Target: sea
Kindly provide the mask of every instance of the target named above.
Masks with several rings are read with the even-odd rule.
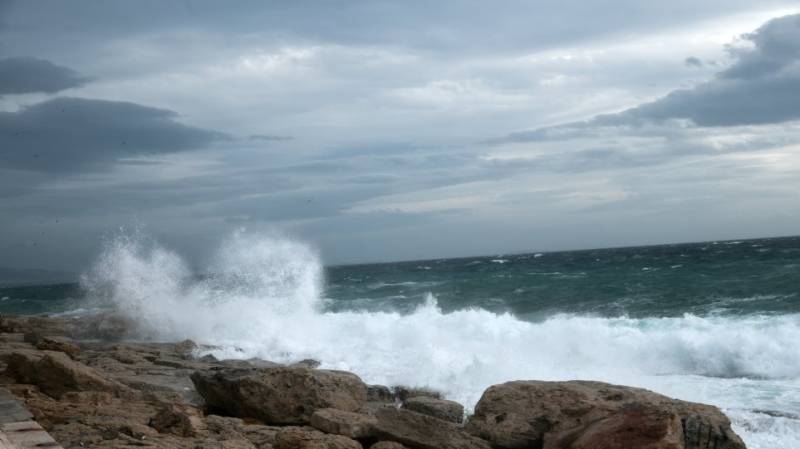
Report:
[[[430,387],[472,409],[488,385],[523,379],[556,380],[589,379],[641,387],[684,400],[715,404],[731,418],[735,430],[751,449],[800,449],[800,237],[725,241],[559,252],[536,252],[475,257],[326,267],[316,249],[298,240],[241,231],[228,236],[202,271],[190,266],[179,254],[139,234],[110,239],[94,264],[88,267],[77,284],[0,287],[0,313],[79,315],[113,309],[135,320],[148,338],[167,341],[187,338],[219,346],[209,352],[220,358],[263,358],[284,363],[313,357],[326,368],[354,371],[368,383]]]

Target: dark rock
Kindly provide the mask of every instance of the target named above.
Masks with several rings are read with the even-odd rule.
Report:
[[[334,408],[345,411],[359,411],[366,402],[366,386],[358,376],[348,372],[300,368],[277,367],[258,369],[224,369],[194,372],[191,378],[197,390],[205,400],[209,409],[233,416],[255,418],[269,424],[307,424],[315,410],[323,408]]]
[[[380,439],[398,442],[414,449],[489,449],[490,447],[488,443],[467,433],[458,425],[425,415],[407,410],[385,407],[376,411],[377,422],[375,426],[376,435]]]
[[[396,386],[393,388],[396,398],[403,402],[404,402],[408,399],[414,397],[428,397],[436,399],[441,399],[441,393],[427,388],[414,388],[402,386]]]
[[[175,351],[178,355],[178,356],[187,360],[191,360],[195,358],[194,353],[199,347],[197,343],[189,339],[187,339],[175,344]]]
[[[453,401],[442,399],[437,399],[430,397],[420,396],[410,398],[403,404],[403,408],[447,421],[459,424],[463,421],[464,411],[464,407],[460,404]]]
[[[270,368],[283,366],[281,364],[257,358],[252,358],[248,359],[224,359],[215,363],[226,368],[244,369],[257,368]]]
[[[381,385],[367,385],[367,402],[390,403],[395,403],[395,395],[388,387]]]
[[[214,356],[210,354],[206,354],[198,359],[197,360],[204,363],[213,363],[218,362],[218,359]]]
[[[552,449],[582,449],[591,447],[617,449],[704,449],[711,447],[718,449],[746,449],[741,440],[731,429],[729,420],[716,407],[676,400],[642,389],[585,381],[554,382],[532,381],[516,381],[490,387],[484,393],[466,427],[467,431],[488,441],[497,449],[545,448]]]
[[[303,367],[307,368],[314,369],[318,368],[321,364],[322,363],[318,361],[313,359],[304,359],[289,365],[291,367]]]

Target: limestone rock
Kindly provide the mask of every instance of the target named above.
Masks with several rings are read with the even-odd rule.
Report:
[[[575,449],[592,449],[596,448],[619,449],[633,448],[640,449],[681,449],[685,447],[680,417],[676,414],[656,407],[643,405],[626,407],[618,414],[591,424],[572,441],[573,435],[567,433],[560,445]]]
[[[80,354],[80,349],[76,344],[57,338],[41,337],[36,344],[36,348],[40,350],[45,350],[61,352],[65,353],[71,358],[75,359]]]
[[[105,378],[93,369],[81,363],[74,361],[65,354],[60,352],[46,351],[39,352],[29,351],[15,351],[6,357],[7,369],[19,382],[29,383],[38,386],[41,391],[53,397],[58,398],[69,391],[99,391],[128,392],[128,388],[117,382]]]
[[[314,429],[297,427],[288,427],[278,432],[276,439],[275,449],[362,449],[362,445],[358,442],[349,438],[339,435],[334,435],[326,434]]]
[[[490,447],[488,443],[465,432],[460,426],[426,415],[406,410],[386,407],[379,409],[376,413],[377,422],[375,426],[376,434],[379,439],[398,442],[415,449],[489,449]]]
[[[407,447],[399,443],[391,441],[382,441],[374,444],[370,446],[370,449],[408,449]]]
[[[316,410],[311,417],[310,422],[311,426],[326,433],[346,436],[350,438],[357,439],[367,438],[374,435],[374,426],[377,421],[375,417],[365,414],[350,412],[329,408]]]
[[[184,437],[194,437],[203,434],[207,429],[201,412],[196,408],[186,404],[170,403],[166,403],[151,422],[152,427],[161,433],[168,433]]]
[[[467,431],[488,441],[497,449],[516,449],[534,447],[549,449],[582,449],[587,448],[632,449],[704,449],[709,446],[718,449],[745,449],[743,442],[732,430],[728,418],[715,407],[676,400],[642,389],[585,381],[554,382],[534,381],[516,381],[493,386],[485,391],[466,427]]]
[[[435,417],[436,418],[459,424],[463,421],[464,412],[464,408],[461,404],[449,400],[432,398],[432,397],[421,396],[409,398],[402,406],[409,410]]]
[[[209,409],[233,416],[255,418],[269,424],[307,424],[315,410],[323,408],[335,408],[341,410],[354,412],[360,410],[366,401],[366,386],[358,376],[348,372],[324,370],[314,370],[306,368],[274,367],[258,369],[225,369],[198,371],[192,374],[191,378],[197,390],[205,400]]]

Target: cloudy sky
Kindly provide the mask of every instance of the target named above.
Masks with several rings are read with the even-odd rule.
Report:
[[[250,1],[0,1],[0,265],[78,270],[90,262],[104,239],[123,228],[139,228],[194,260],[203,260],[224,235],[238,228],[275,230],[314,243],[328,263],[390,260],[800,234],[800,5],[795,1],[762,0],[584,1]]]

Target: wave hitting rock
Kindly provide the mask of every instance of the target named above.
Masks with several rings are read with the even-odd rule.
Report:
[[[3,362],[0,382],[28,406],[37,421],[65,447],[121,448],[133,445],[164,448],[291,449],[356,449],[360,448],[427,449],[745,449],[745,445],[731,428],[728,418],[715,407],[672,399],[646,390],[589,381],[544,382],[540,381],[516,381],[489,387],[465,423],[442,412],[452,412],[454,404],[420,388],[367,386],[353,373],[317,369],[305,364],[286,366],[255,361],[230,361],[194,357],[199,346],[189,340],[178,343],[151,343],[98,340],[85,330],[94,328],[89,318],[1,317],[0,322],[0,358]],[[55,339],[66,344],[37,349],[37,342]],[[57,351],[59,347],[69,349],[69,354]]]

